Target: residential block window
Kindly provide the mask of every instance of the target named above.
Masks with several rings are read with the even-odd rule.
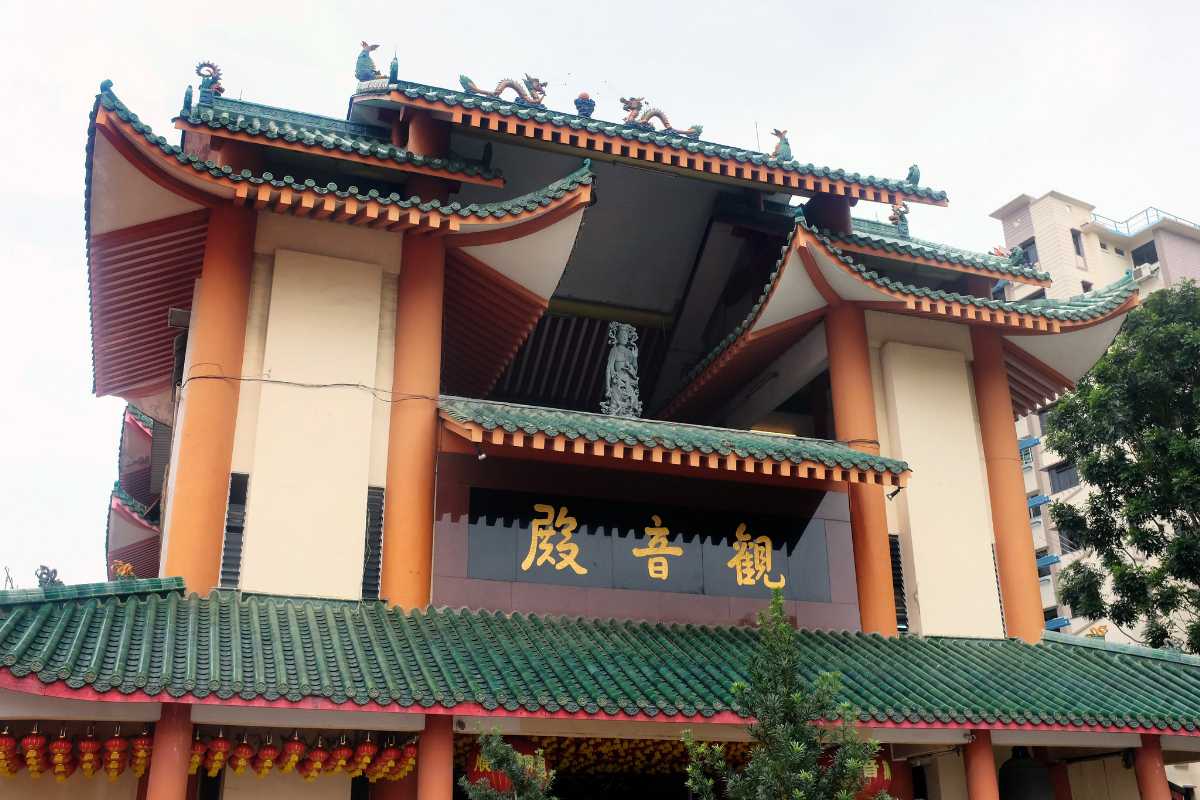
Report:
[[[1152,240],[1131,250],[1131,258],[1135,267],[1145,264],[1153,264],[1158,262],[1156,243]]]
[[[1039,410],[1038,415],[1039,429],[1040,433],[1045,434],[1047,430],[1047,418],[1052,409],[1052,405]]]
[[[1028,511],[1031,524],[1040,524],[1042,520],[1042,505],[1028,507]]]
[[[1032,265],[1038,262],[1038,256],[1035,237],[1032,237],[1019,244],[1022,249],[1026,265]]]
[[[1045,577],[1049,577],[1051,573],[1049,565],[1043,566],[1039,565],[1037,569],[1039,578]],[[1036,551],[1035,555],[1037,559],[1040,559],[1048,554],[1048,550],[1045,548],[1041,548]]]
[[[1033,465],[1033,459],[1032,448],[1025,448],[1020,450],[1020,454],[1022,468],[1026,470],[1032,469]]]
[[[1050,608],[1044,609],[1044,621],[1048,622],[1059,617],[1059,610],[1057,606],[1054,606]]]
[[[1116,255],[1121,256],[1125,256],[1126,254],[1124,250],[1120,248],[1114,248],[1115,250]]]
[[[1049,475],[1052,493],[1056,493],[1061,492],[1079,485],[1080,481],[1077,469],[1073,463],[1068,462],[1064,462],[1049,469]]]
[[[1070,231],[1074,250],[1076,255],[1080,257],[1084,256],[1082,240],[1082,233],[1078,230],[1073,229]]]
[[[1099,244],[1101,250],[1106,251],[1108,250],[1108,244],[1102,241]]]
[[[1092,291],[1093,287],[1093,283],[1089,281],[1081,281],[1082,292],[1086,293]]]

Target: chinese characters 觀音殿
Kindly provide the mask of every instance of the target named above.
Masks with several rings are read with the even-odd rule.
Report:
[[[522,571],[527,571],[533,566],[539,566],[546,563],[552,564],[557,571],[569,568],[578,575],[587,574],[588,570],[577,562],[580,550],[579,545],[571,540],[578,523],[576,519],[568,515],[568,510],[566,506],[557,507],[545,504],[534,504],[534,510],[541,515],[532,521],[529,551],[521,564]],[[560,539],[557,544],[551,543],[556,533]]]
[[[682,547],[668,544],[669,529],[662,524],[661,518],[657,515],[651,515],[653,525],[644,529],[649,541],[645,547],[636,547],[631,550],[632,555],[638,558],[647,558],[646,564],[649,578],[666,581],[669,576],[669,562],[666,556],[682,556],[684,551]]]
[[[754,586],[761,580],[764,586],[771,589],[782,588],[786,582],[786,576],[781,574],[775,578],[771,578],[773,551],[772,542],[768,536],[762,535],[753,538],[746,531],[746,526],[743,522],[737,528],[733,545],[735,553],[726,565],[734,569],[738,586]]]

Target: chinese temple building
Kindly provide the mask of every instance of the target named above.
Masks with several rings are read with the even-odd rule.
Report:
[[[914,166],[897,180],[807,164],[782,130],[770,155],[708,142],[641,98],[554,98],[536,77],[442,89],[379,73],[364,42],[344,120],[227,98],[216,65],[202,63],[168,137],[155,133],[103,82],[90,116],[85,191],[95,393],[125,398],[118,474],[106,530],[110,582],[0,593],[0,797],[452,799],[458,776],[479,774],[476,736],[493,728],[545,753],[563,800],[633,792],[684,798],[682,732],[728,744],[729,759],[745,758],[747,736],[730,694],[756,644],[755,614],[781,589],[810,673],[837,671],[866,732],[883,744],[879,766],[896,798],[1171,798],[1170,765],[1200,760],[1200,659],[1046,632],[1013,420],[1066,392],[1105,350],[1139,296],[1134,276],[1070,299],[994,300],[997,281],[1047,286],[1051,279],[1015,253],[975,253],[913,237],[907,219],[910,204],[947,205]]]

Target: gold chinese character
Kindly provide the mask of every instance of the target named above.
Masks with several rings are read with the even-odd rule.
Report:
[[[588,570],[576,562],[579,552],[579,545],[570,540],[578,524],[576,519],[568,515],[567,506],[560,507],[544,504],[534,504],[534,510],[543,516],[534,519],[531,526],[531,538],[529,550],[521,565],[522,571],[527,571],[533,566],[539,566],[545,563],[553,564],[558,571],[568,567],[579,575],[587,574]],[[560,538],[558,544],[552,544],[552,539],[557,532]]]
[[[770,538],[764,534],[753,538],[746,531],[745,523],[738,525],[735,535],[736,540],[733,544],[735,555],[727,562],[727,566],[735,570],[736,579],[739,586],[754,586],[761,580],[764,586],[772,589],[784,587],[787,577],[781,574],[773,580],[769,575],[772,569],[773,548]]]
[[[644,547],[631,549],[632,555],[639,558],[649,557],[646,563],[649,575],[652,579],[667,580],[669,573],[669,563],[666,556],[679,556],[683,554],[683,548],[679,546],[672,546],[668,544],[669,529],[663,526],[660,517],[652,514],[653,525],[644,529],[648,537],[648,544]]]

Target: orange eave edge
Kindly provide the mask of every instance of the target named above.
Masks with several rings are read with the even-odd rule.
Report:
[[[684,472],[697,469],[725,473],[734,479],[750,478],[780,483],[790,481],[805,482],[806,488],[845,491],[839,484],[856,483],[904,487],[910,472],[898,474],[853,468],[829,467],[814,461],[794,462],[687,451],[663,446],[653,447],[579,438],[571,439],[561,434],[553,436],[542,433],[527,434],[520,430],[510,432],[502,428],[487,430],[477,424],[460,422],[441,412],[443,430],[469,444],[465,448],[443,438],[442,451],[475,454],[491,448],[526,452],[509,454],[516,457],[546,457],[595,463],[597,459],[625,462],[621,467],[635,469],[641,466],[654,471]]]
[[[302,217],[328,220],[390,231],[412,230],[413,234],[454,235],[465,225],[469,228],[464,237],[483,235],[481,229],[491,234],[489,242],[516,239],[538,230],[591,202],[591,185],[582,184],[545,206],[506,217],[462,217],[436,209],[402,208],[395,204],[319,193],[315,189],[226,181],[215,178],[205,170],[197,170],[148,142],[115,114],[102,107],[97,110],[95,127],[120,154],[151,180],[185,198],[209,207],[226,202]],[[467,240],[461,246],[475,243]]]
[[[401,92],[392,91],[382,98],[401,105],[434,112],[456,125],[576,148],[592,158],[596,153],[674,168],[685,173],[692,172],[796,193],[811,194],[823,193],[848,197],[852,199],[891,204],[909,202],[942,206],[948,205],[947,199],[936,200],[895,190],[879,189],[850,181],[802,174],[780,168],[721,158],[648,143],[632,141],[617,136],[570,129],[534,120],[524,120],[478,109],[466,109],[420,98],[411,98]],[[379,99],[381,95],[369,95],[373,99]]]

